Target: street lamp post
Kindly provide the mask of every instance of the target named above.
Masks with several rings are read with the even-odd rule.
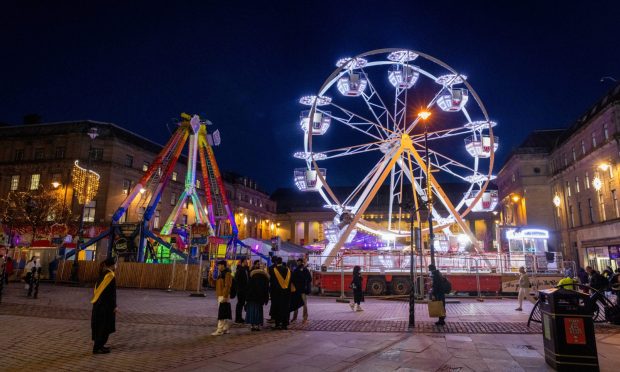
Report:
[[[426,190],[427,200],[426,202],[428,209],[429,237],[429,245],[431,260],[431,264],[435,265],[434,236],[433,227],[432,206],[433,202],[432,189],[432,185],[430,181],[430,175],[431,171],[430,164],[430,156],[428,148],[428,127],[427,120],[431,115],[431,111],[422,111],[418,113],[418,117],[424,122],[424,143],[425,149],[426,171]]]
[[[88,192],[90,173],[92,153],[92,144],[94,140],[98,135],[98,131],[96,127],[92,127],[87,134],[90,138],[88,155],[86,176],[84,188],[85,197],[80,216],[80,220],[76,243],[74,263],[72,267],[71,277],[71,281],[75,282],[79,281],[78,273],[79,265],[79,259],[80,247],[81,241],[83,237],[84,217],[85,210],[86,206],[90,201],[88,198]]]

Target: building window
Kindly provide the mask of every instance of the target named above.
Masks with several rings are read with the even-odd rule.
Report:
[[[30,186],[30,190],[36,190],[39,188],[40,182],[40,174],[33,174],[31,175]]]
[[[64,159],[65,155],[65,147],[56,147],[55,154],[55,159]]]
[[[576,160],[576,152],[574,147],[572,147],[572,156],[574,163]]]
[[[15,151],[14,161],[20,161],[24,160],[24,151],[23,149],[19,149]]]
[[[588,198],[589,217],[589,219],[591,224],[594,223],[593,212],[592,198]]]
[[[606,122],[604,125],[604,136],[606,142],[609,138],[608,124]]]
[[[579,225],[582,226],[583,224],[582,213],[581,202],[578,202],[578,213]]]
[[[130,191],[131,187],[131,180],[127,179],[124,179],[123,181],[122,192],[123,194],[128,195]]]
[[[614,205],[615,217],[616,218],[620,218],[620,213],[617,196],[616,190],[615,189],[611,191]]]
[[[603,194],[601,193],[599,193],[599,199],[600,217],[601,221],[605,221],[606,219],[605,207]]]
[[[143,162],[142,171],[146,172],[148,169],[150,164],[148,163],[150,162],[145,162],[147,161]]]
[[[582,155],[585,155],[586,154],[585,141],[583,140],[581,140],[581,145]]]
[[[591,136],[592,138],[592,146],[594,149],[597,145],[596,138],[596,132],[593,132]]]
[[[576,193],[579,193],[580,192],[580,188],[579,179],[578,177],[575,177],[575,185]]]
[[[516,176],[513,172],[512,177],[512,181],[513,183],[516,182]]]
[[[187,214],[183,214],[182,217],[182,224],[187,225],[188,223],[188,216]]]
[[[20,175],[14,175],[11,177],[10,190],[10,191],[14,191],[18,190],[19,187]]]
[[[102,160],[103,156],[103,148],[91,148],[90,151],[90,159],[94,161],[98,161]]]
[[[173,170],[172,175],[172,179],[173,181],[177,181],[177,172],[174,172]]]
[[[564,167],[567,167],[568,165],[568,158],[566,154],[564,154]]]
[[[590,184],[589,175],[587,171],[585,174],[584,184],[585,182],[585,188],[588,189],[590,188]]]
[[[200,189],[201,185],[200,180],[196,179],[196,188],[199,189]]]
[[[160,210],[156,210],[155,213],[153,221],[153,226],[155,229],[159,228],[160,220]]]
[[[124,166],[125,165],[127,167],[132,167],[133,163],[133,156],[127,154],[125,158]]]
[[[37,160],[44,160],[45,157],[45,153],[44,148],[36,148],[34,154],[34,159]]]
[[[171,193],[170,205],[176,205],[177,200],[177,196],[175,192]]]
[[[95,217],[96,201],[92,200],[84,206],[83,222],[93,222],[95,221]]]
[[[573,209],[572,205],[569,205],[570,226],[572,229],[575,225]]]
[[[569,181],[566,181],[566,192],[567,196],[571,197],[571,192],[570,183]]]

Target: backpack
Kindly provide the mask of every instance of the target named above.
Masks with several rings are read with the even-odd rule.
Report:
[[[444,294],[449,294],[452,290],[452,286],[449,280],[444,276],[442,276],[442,286]]]

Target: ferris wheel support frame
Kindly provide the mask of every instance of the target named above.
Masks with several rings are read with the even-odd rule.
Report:
[[[413,156],[416,161],[420,164],[426,164],[415,148],[409,134],[403,134],[400,140],[400,145],[390,152],[386,154],[384,162],[388,159],[387,163],[379,168],[376,174],[379,177],[373,177],[373,182],[369,182],[370,189],[363,198],[363,202],[354,209],[354,218],[340,235],[336,244],[324,251],[324,257],[323,265],[330,265],[335,258],[338,251],[344,244],[349,236],[353,231],[372,200],[404,152]],[[435,190],[443,200],[444,204],[449,210],[454,217],[458,225],[471,240],[473,245],[477,252],[479,251],[477,242],[473,234],[467,225],[458,213],[439,185],[436,180],[428,170],[428,167],[422,167],[428,180]]]

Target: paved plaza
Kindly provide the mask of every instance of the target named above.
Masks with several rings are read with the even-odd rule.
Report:
[[[537,323],[528,328],[526,324],[532,305],[527,302],[522,313],[514,311],[515,299],[476,300],[464,299],[448,304],[448,326],[438,328],[428,316],[425,304],[416,304],[416,330],[412,333],[407,330],[408,304],[403,301],[369,299],[363,304],[365,312],[352,312],[347,305],[326,297],[309,297],[310,320],[307,324],[294,323],[289,331],[271,331],[251,332],[244,326],[234,326],[230,335],[215,337],[210,335],[216,322],[216,307],[213,292],[207,292],[207,297],[190,297],[188,292],[118,289],[119,315],[117,319],[117,332],[110,337],[111,355],[91,355],[89,297],[93,289],[42,285],[38,300],[26,298],[21,284],[13,283],[5,290],[0,310],[0,346],[3,351],[0,364],[0,370],[88,370],[103,369],[113,371],[199,370],[302,371],[487,371],[522,370],[541,371],[550,370],[544,362],[541,329]],[[612,371],[615,363],[620,362],[620,327],[597,326],[597,344],[602,371]]]

